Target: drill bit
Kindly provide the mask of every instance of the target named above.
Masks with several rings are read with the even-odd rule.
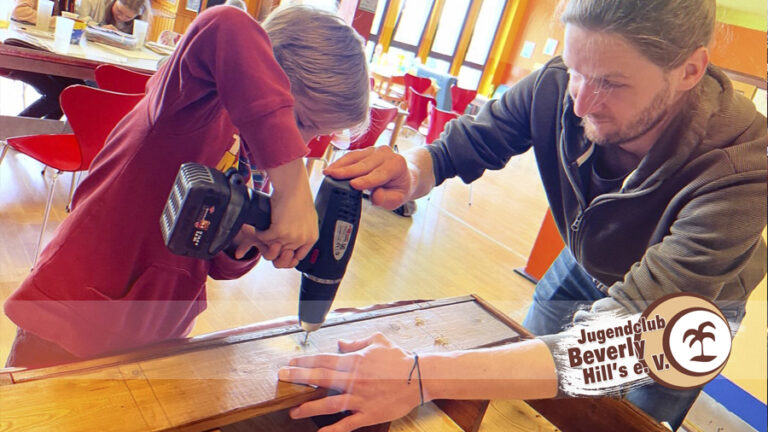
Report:
[[[308,337],[310,332],[306,331],[308,332],[305,332],[305,335],[304,340],[302,344],[302,345],[306,346],[308,342]]]

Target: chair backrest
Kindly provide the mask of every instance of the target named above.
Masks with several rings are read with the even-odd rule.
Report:
[[[476,90],[463,89],[455,85],[450,87],[452,111],[460,115],[464,113],[467,107],[475,98],[477,94]]]
[[[80,146],[82,159],[80,170],[88,169],[94,157],[103,147],[108,136],[117,124],[142,98],[144,94],[126,94],[99,89],[81,85],[74,85],[66,88],[60,95],[60,105],[68,120],[76,138]]]
[[[152,75],[137,72],[111,64],[101,64],[95,70],[95,79],[99,88],[116,92],[133,94],[140,93],[145,93],[146,83]]]
[[[413,129],[417,130],[428,114],[428,105],[430,101],[434,104],[436,104],[435,98],[423,94],[413,89],[408,92],[408,114],[405,120],[405,125]]]
[[[398,109],[394,107],[389,108],[383,107],[372,106],[370,110],[370,120],[368,130],[354,140],[350,142],[349,150],[356,150],[374,146],[379,137],[385,129],[388,124],[394,120],[398,113]]]
[[[404,77],[405,83],[406,88],[411,88],[415,89],[418,93],[424,93],[431,87],[432,83],[431,79],[414,75],[407,72]]]
[[[429,114],[429,119],[428,128],[425,140],[426,144],[430,144],[440,136],[445,127],[445,124],[451,120],[458,118],[458,114],[452,111],[446,111],[438,109],[433,101],[429,101],[432,105]]]

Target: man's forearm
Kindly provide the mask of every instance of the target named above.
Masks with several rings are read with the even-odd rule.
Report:
[[[420,357],[420,366],[425,400],[442,399],[537,399],[556,397],[558,384],[554,361],[548,348],[544,342],[535,339],[496,348],[448,353],[426,354]]]
[[[435,178],[434,174],[433,161],[429,151],[422,147],[417,147],[403,154],[406,159],[412,180],[411,186],[410,199],[414,200],[428,194],[435,185]]]

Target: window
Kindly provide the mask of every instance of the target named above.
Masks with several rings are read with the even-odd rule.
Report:
[[[477,88],[499,25],[506,4],[506,0],[483,0],[468,48],[467,53],[462,63],[458,77],[459,85],[464,88]]]
[[[470,0],[447,0],[442,11],[432,47],[430,55],[441,54],[449,58],[444,60],[449,60],[454,55],[458,41],[466,20],[466,16],[470,5]]]
[[[412,52],[415,55],[420,44],[426,23],[432,9],[433,1],[429,0],[404,0],[401,4],[402,7],[399,13],[395,27],[394,36],[391,45],[400,49]]]

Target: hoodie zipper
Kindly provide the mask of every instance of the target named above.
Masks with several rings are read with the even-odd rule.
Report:
[[[566,129],[565,112],[561,117],[561,130],[559,142],[560,161],[563,169],[579,204],[579,210],[577,216],[571,224],[568,234],[568,242],[578,262],[579,257],[577,254],[578,251],[575,246],[575,237],[579,230],[584,213],[587,207],[586,200],[580,189],[576,187],[576,183],[573,177],[569,164],[566,160],[565,143]]]
[[[577,261],[580,261],[580,245],[582,237],[582,226],[588,211],[604,203],[612,200],[633,198],[644,195],[653,191],[662,183],[658,181],[648,187],[633,193],[628,194],[622,192],[627,183],[627,180],[633,175],[635,171],[630,172],[625,179],[619,192],[605,194],[599,196],[588,204],[582,192],[577,186],[570,167],[570,163],[566,161],[565,142],[565,114],[561,118],[561,133],[559,142],[560,160],[563,169],[579,204],[579,210],[576,217],[570,225],[570,229],[568,233],[568,243]],[[586,151],[589,152],[593,150],[594,144],[590,143],[591,148]]]

